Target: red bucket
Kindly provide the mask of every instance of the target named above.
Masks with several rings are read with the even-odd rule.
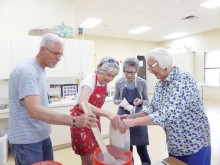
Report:
[[[32,164],[33,165],[63,165],[60,163],[55,161],[51,161],[50,160],[46,161],[43,161]]]
[[[116,161],[118,160],[122,160],[120,161],[124,162],[119,165],[132,165],[132,153],[130,151],[126,152],[118,149],[112,146],[108,145],[106,146],[107,148],[109,153],[114,157],[115,157]],[[108,165],[104,163],[103,162],[104,159],[100,148],[97,148],[94,153],[93,164],[96,165]]]

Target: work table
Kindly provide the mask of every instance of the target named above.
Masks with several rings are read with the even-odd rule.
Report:
[[[56,107],[69,106],[74,106],[75,104],[75,100],[60,100],[62,101],[53,102],[49,104],[49,107],[52,108]],[[4,110],[0,110],[0,119],[3,119],[8,118],[9,109],[2,109]]]
[[[58,149],[67,147],[71,146],[71,141],[70,130],[68,126],[59,125],[55,125],[51,124],[51,138],[53,146],[54,149]],[[53,102],[49,104],[49,108],[53,111],[59,113],[68,114],[66,115],[70,114],[70,111],[75,104],[75,100],[66,100],[68,99],[64,100]],[[0,110],[0,121],[2,129],[7,130],[8,117],[9,109],[3,109],[5,110]],[[113,100],[111,97],[107,97],[105,101],[105,103],[102,108],[104,110],[115,113],[116,115],[117,107],[113,104]],[[101,117],[102,136],[104,137],[108,137],[109,133],[109,128],[110,122],[107,118]]]
[[[70,106],[74,106],[75,104],[75,100],[71,100],[65,99],[63,100],[62,100],[50,103],[49,106],[50,108],[61,107]],[[0,110],[0,119],[7,119],[8,117],[9,109],[4,109]],[[106,100],[104,101],[108,102],[114,100],[110,97],[106,97]]]

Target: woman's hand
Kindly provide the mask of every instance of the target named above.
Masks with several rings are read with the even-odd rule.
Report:
[[[112,117],[111,124],[112,125],[114,129],[120,129],[122,120],[128,118],[130,118],[130,115],[125,114],[123,115],[115,115],[113,119]]]
[[[123,120],[128,119],[132,118],[131,117],[131,115],[125,114],[124,115],[120,115],[119,118],[117,128],[119,129],[121,133],[123,133],[128,129],[123,121]]]
[[[116,123],[118,123],[118,119],[117,115],[114,114],[110,112],[108,112],[107,118],[111,121],[111,125],[112,124],[114,128],[116,128],[118,124]]]
[[[133,102],[134,105],[139,105],[143,104],[143,100],[139,98],[136,98]]]
[[[111,124],[115,130],[116,129],[119,128],[121,120],[119,115],[115,115],[115,117],[111,120]]]
[[[125,119],[121,120],[120,124],[119,129],[121,132],[121,133],[125,133],[127,129],[134,126],[134,120],[136,119],[132,118],[128,118],[130,119]]]
[[[119,116],[121,120],[125,119],[129,119],[132,118],[132,115],[126,114],[121,115]]]
[[[115,120],[115,119],[117,115],[113,114],[115,113],[108,112],[107,116],[106,117],[111,121]]]

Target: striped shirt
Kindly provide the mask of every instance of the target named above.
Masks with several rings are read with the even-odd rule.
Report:
[[[14,68],[10,76],[9,89],[9,130],[8,134],[9,138],[9,143],[14,144],[23,144],[36,143],[41,141],[49,137],[50,133],[50,125],[46,123],[36,119],[31,118],[28,113],[26,107],[24,100],[25,96],[36,95],[40,96],[42,106],[48,107],[48,103],[47,90],[45,70],[41,67],[37,61],[33,59],[29,59],[21,63]]]

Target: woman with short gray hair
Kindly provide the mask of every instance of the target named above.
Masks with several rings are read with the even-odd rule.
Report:
[[[123,68],[124,76],[117,80],[115,86],[115,91],[114,100],[113,100],[115,104],[119,105],[118,111],[118,115],[129,114],[134,114],[140,112],[144,106],[148,105],[147,85],[145,80],[143,78],[136,76],[137,73],[139,69],[139,61],[135,58],[126,58],[124,62],[123,63]],[[133,145],[136,145],[137,151],[140,157],[142,163],[144,163],[151,164],[146,145],[149,145],[148,132],[147,126],[139,126],[134,128],[130,128],[130,147],[131,153],[133,150]]]
[[[71,111],[71,116],[78,116],[84,113],[80,103],[88,101],[92,112],[96,114],[96,117],[98,121],[97,123],[101,132],[100,116],[105,117],[114,122],[116,118],[116,115],[107,111],[100,109],[105,101],[107,90],[107,84],[113,80],[115,76],[119,74],[119,64],[114,58],[110,57],[105,57],[98,63],[97,69],[95,73],[87,76],[81,81],[79,88],[78,94],[76,100],[76,104]],[[76,154],[81,155],[82,165],[93,165],[93,155],[94,151],[98,148],[98,144],[91,129],[83,128],[85,129],[76,128],[74,124],[71,129],[72,147]]]
[[[102,59],[99,63],[97,67],[97,73],[99,74],[107,72],[110,72],[108,73],[112,72],[115,74],[113,75],[118,75],[119,71],[119,65],[118,61],[116,61],[111,57],[106,57]]]

